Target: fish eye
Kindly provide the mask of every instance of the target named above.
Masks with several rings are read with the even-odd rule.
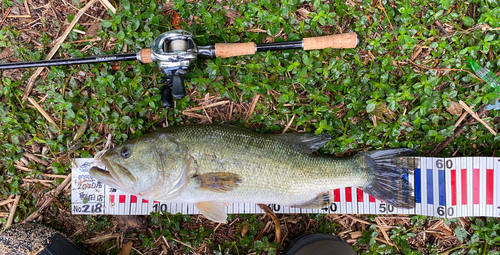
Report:
[[[131,155],[130,151],[126,148],[123,148],[121,152],[121,156],[124,158],[129,158]]]

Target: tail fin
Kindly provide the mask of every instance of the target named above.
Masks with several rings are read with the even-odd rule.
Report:
[[[362,154],[365,158],[371,173],[371,177],[363,190],[367,193],[378,199],[386,202],[396,207],[405,208],[413,208],[415,205],[413,194],[413,190],[408,181],[408,177],[409,169],[415,169],[415,166],[419,163],[417,158],[412,157],[417,155],[415,150],[403,148],[404,149],[396,149],[369,151]]]

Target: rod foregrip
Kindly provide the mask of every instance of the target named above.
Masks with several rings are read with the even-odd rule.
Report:
[[[251,42],[247,42],[249,43],[216,43],[215,46],[215,52],[217,57],[225,58],[244,55],[248,55],[255,54],[256,50],[255,47],[255,43]]]
[[[329,48],[355,48],[358,44],[359,41],[356,33],[346,33],[344,34],[330,35],[326,36],[307,38],[303,38],[303,50],[311,50]]]

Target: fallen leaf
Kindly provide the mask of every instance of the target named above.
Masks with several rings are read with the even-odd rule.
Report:
[[[248,225],[244,225],[241,232],[241,236],[244,237],[248,231],[249,227]]]
[[[8,47],[6,48],[0,52],[0,59],[4,59],[9,57],[13,55],[13,53],[14,53],[12,48],[10,47]]]
[[[144,229],[146,225],[146,223],[144,217],[136,215],[117,215],[115,219],[120,230],[125,233],[138,229]]]
[[[370,113],[380,119],[385,120],[385,117],[389,117],[391,119],[395,120],[397,116],[396,114],[387,107],[386,103],[380,103],[376,105],[374,110]]]
[[[446,110],[450,113],[454,115],[456,115],[460,116],[462,114],[463,108],[461,105],[453,101],[450,101],[450,107],[446,107]]]
[[[100,22],[96,22],[92,24],[87,30],[85,34],[87,36],[91,38],[96,37],[100,27]]]
[[[126,244],[125,244],[118,254],[119,255],[129,255],[131,251],[133,244],[133,243],[134,242],[130,241]]]

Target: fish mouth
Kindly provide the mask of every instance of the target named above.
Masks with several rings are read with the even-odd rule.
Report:
[[[136,182],[135,177],[124,167],[119,164],[113,163],[112,165],[105,157],[101,157],[102,161],[106,167],[106,169],[101,168],[97,166],[93,166],[89,171],[90,174],[99,181],[111,186],[126,190],[132,189]]]

